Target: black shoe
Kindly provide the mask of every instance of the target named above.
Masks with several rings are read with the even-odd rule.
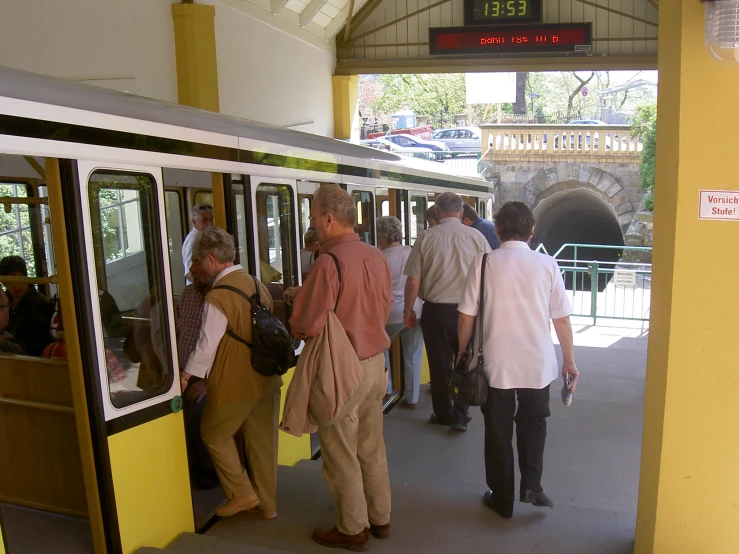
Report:
[[[429,423],[439,425],[450,426],[453,424],[452,423],[445,420],[441,420],[434,412],[430,417],[429,419]]]
[[[195,476],[194,480],[195,486],[198,490],[211,490],[219,486],[219,481],[215,472],[207,472]]]
[[[512,518],[512,508],[504,508],[499,506],[492,491],[487,491],[483,497],[483,503],[488,507],[497,513],[501,518],[508,519]]]
[[[450,425],[452,429],[461,432],[465,432],[467,429],[467,424],[458,423],[454,423]]]
[[[536,492],[529,490],[525,490],[520,495],[520,501],[524,503],[530,503],[534,506],[541,507],[546,507],[553,508],[554,504],[553,501],[546,496],[543,491],[541,492]]]

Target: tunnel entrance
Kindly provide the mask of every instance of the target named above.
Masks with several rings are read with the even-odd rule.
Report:
[[[536,219],[535,234],[531,245],[535,247],[542,243],[550,254],[554,255],[566,243],[624,246],[623,234],[616,215],[611,205],[597,193],[586,188],[573,188],[574,182],[560,184],[547,190],[539,199],[533,210]],[[578,249],[578,260],[585,260],[584,265],[593,260],[608,262],[607,268],[612,269],[622,256],[623,249],[591,249]],[[566,284],[568,289],[590,290],[590,277],[587,275],[573,283],[571,277]],[[557,257],[561,259],[574,259],[574,248],[568,247]],[[605,288],[610,275],[600,274],[598,286],[599,292]]]

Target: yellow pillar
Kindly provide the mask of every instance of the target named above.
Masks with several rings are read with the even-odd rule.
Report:
[[[172,11],[174,26],[178,90],[178,103],[217,112],[219,111],[219,101],[215,29],[214,21],[215,7],[210,5],[192,4],[172,4]]]
[[[332,77],[333,89],[334,121],[334,138],[345,140],[352,138],[352,132],[357,114],[358,88],[358,75],[336,75]]]
[[[674,0],[660,4],[659,31],[659,77],[657,175],[655,205],[654,266],[641,473],[635,554],[734,554],[739,552],[739,437],[736,407],[739,403],[739,366],[735,349],[739,335],[739,297],[736,293],[739,271],[739,222],[698,220],[699,189],[739,190],[736,150],[739,109],[736,104],[739,87],[739,66],[724,65],[710,57],[704,45],[704,5],[696,0]]]

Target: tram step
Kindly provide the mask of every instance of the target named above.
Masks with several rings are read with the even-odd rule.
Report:
[[[264,546],[234,541],[214,536],[189,533],[183,533],[171,544],[166,548],[164,552],[172,554],[284,554],[290,554],[288,551]],[[154,554],[154,552],[149,552],[141,554]]]

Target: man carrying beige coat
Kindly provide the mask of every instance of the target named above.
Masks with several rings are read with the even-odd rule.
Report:
[[[317,336],[326,325],[329,311],[334,311],[346,334],[362,367],[362,379],[356,391],[339,412],[339,416],[328,422],[317,421],[324,477],[337,506],[337,522],[333,528],[316,529],[313,535],[315,541],[326,546],[364,551],[368,546],[370,531],[376,538],[387,538],[390,533],[390,488],[383,432],[382,402],[387,382],[383,352],[391,344],[384,328],[393,302],[391,275],[386,260],[379,250],[361,242],[354,231],[356,208],[349,193],[336,186],[323,186],[315,192],[311,209],[311,223],[318,235],[322,246],[301,290],[296,294],[290,325],[296,337],[306,339]],[[337,258],[338,266],[331,255]]]
[[[234,264],[235,251],[233,238],[221,228],[209,227],[198,232],[193,247],[191,274],[211,288],[205,298],[200,335],[195,349],[181,375],[181,382],[183,391],[190,377],[195,376],[207,379],[192,386],[205,388],[207,381],[207,403],[202,418],[201,433],[227,500],[215,510],[218,516],[224,517],[248,510],[268,520],[276,517],[276,487],[278,432],[281,378],[277,376],[263,376],[250,367],[251,351],[247,345],[228,334],[227,330],[251,344],[251,303],[235,291],[217,288],[221,286],[233,287],[251,297],[256,291],[254,279],[239,266]],[[243,468],[234,438],[239,431],[244,435],[249,473]],[[272,309],[272,299],[266,288],[260,283],[259,297],[267,309]]]

